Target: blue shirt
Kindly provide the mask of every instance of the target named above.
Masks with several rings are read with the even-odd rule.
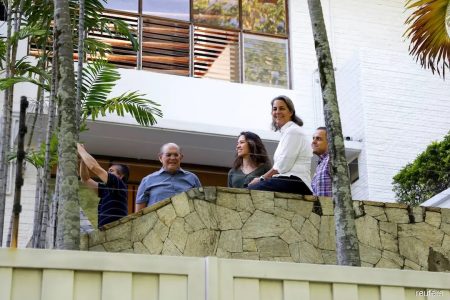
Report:
[[[173,174],[168,173],[163,168],[143,178],[139,186],[136,199],[136,203],[147,203],[147,207],[160,201],[186,191],[192,188],[200,187],[201,183],[196,175],[180,168]]]
[[[98,196],[101,198],[98,205],[98,227],[99,227],[117,220],[125,216],[127,216],[128,212],[127,185],[119,178],[112,174],[108,172],[108,178],[106,184],[101,182],[98,185]]]

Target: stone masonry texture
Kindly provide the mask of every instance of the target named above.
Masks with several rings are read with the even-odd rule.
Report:
[[[214,256],[225,258],[325,264],[336,264],[333,206],[331,198],[246,190],[217,187],[203,187],[177,195],[108,225],[83,237],[84,250],[94,251],[121,252],[160,255],[191,256]],[[354,201],[357,234],[360,245],[362,266],[388,268],[439,271],[450,271],[450,209],[424,208],[410,208],[402,204],[361,201]]]

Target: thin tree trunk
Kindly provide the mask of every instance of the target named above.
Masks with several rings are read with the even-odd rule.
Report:
[[[51,159],[51,147],[50,147],[52,138],[55,133],[55,126],[57,102],[57,98],[56,94],[58,87],[59,74],[58,71],[58,49],[57,40],[58,40],[56,28],[53,26],[53,43],[52,47],[53,51],[52,60],[52,77],[50,95],[49,100],[48,117],[45,153],[42,187],[42,194],[41,198],[44,202],[43,224],[41,226],[40,238],[41,244],[37,247],[54,248],[55,246],[56,218],[57,220],[56,198],[50,199],[49,194],[50,186],[49,188],[49,183],[51,175],[51,167],[50,163]],[[57,190],[55,185],[54,194],[56,195]]]
[[[76,112],[76,118],[77,132],[79,132],[81,120],[81,105],[82,83],[82,75],[84,59],[84,37],[85,33],[84,24],[84,0],[79,0],[79,17],[78,40],[78,54],[77,77]],[[78,136],[77,139],[78,141]]]
[[[76,106],[74,69],[73,62],[72,33],[70,19],[69,4],[67,0],[55,0],[55,23],[58,34],[57,47],[59,52],[58,59],[58,66],[60,77],[58,88],[58,97],[61,102],[60,108],[61,116],[61,125],[59,130],[58,161],[58,172],[57,176],[61,183],[58,189],[59,202],[58,209],[58,221],[56,245],[57,249],[70,249],[75,250],[79,249],[80,235],[79,200],[78,199],[78,179],[77,170],[76,139],[78,135],[77,131],[75,106]]]
[[[43,213],[43,209],[44,203],[40,196],[42,193],[43,167],[37,167],[36,179],[35,200],[35,207],[33,227],[32,243],[31,244],[33,248],[37,247],[39,239],[39,234],[41,231]],[[32,127],[34,128],[32,130],[33,132],[37,121],[37,116],[40,115],[42,120],[43,116],[44,96],[43,89],[38,89],[38,99],[41,99],[37,103],[37,109],[36,109]],[[40,148],[41,142],[41,134],[39,134],[37,144]],[[28,142],[28,148],[30,148],[32,141],[31,137]],[[43,126],[41,121],[41,131]],[[41,77],[41,82],[43,81]]]
[[[10,98],[11,89],[9,88],[4,91],[4,98],[2,120],[2,135],[0,149],[0,248],[3,244],[3,237],[5,213],[6,194],[8,175],[8,167],[7,154],[10,149],[10,127],[12,115],[12,103],[9,102]],[[11,46],[11,42],[10,40],[12,32],[12,1],[8,1],[7,6],[7,29],[6,44],[5,67],[5,78],[9,78],[11,75],[11,51],[10,53]]]
[[[321,85],[324,107],[325,122],[328,133],[329,150],[332,169],[332,180],[333,200],[335,204],[334,214],[336,230],[336,242],[337,264],[344,265],[360,266],[360,260],[358,239],[356,234],[355,217],[352,200],[348,166],[345,156],[345,150],[336,91],[333,65],[320,0],[308,0],[309,11],[311,20]]]

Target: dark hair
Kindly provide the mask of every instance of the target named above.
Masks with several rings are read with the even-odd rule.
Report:
[[[322,130],[326,132],[327,132],[327,128],[323,126],[319,126],[321,127],[317,127],[316,130]]]
[[[129,176],[130,174],[128,166],[121,164],[111,163],[110,166],[116,166],[118,167],[118,171],[122,177],[122,181],[126,183],[128,182]]]
[[[303,122],[301,118],[296,115],[294,105],[292,101],[289,97],[282,95],[275,97],[271,102],[271,108],[276,100],[279,100],[284,101],[287,106],[289,110],[289,111],[293,113],[291,119],[291,121],[295,123],[299,126],[303,126]],[[277,131],[281,128],[278,128],[273,120],[272,121],[272,129],[275,131]]]
[[[249,146],[250,158],[252,162],[253,162],[258,166],[262,164],[266,164],[271,165],[271,163],[267,153],[267,151],[260,137],[256,134],[248,131],[244,131],[239,134],[238,139],[240,136],[244,136]],[[233,164],[233,169],[237,169],[241,167],[243,162],[243,158],[236,155],[236,158]]]

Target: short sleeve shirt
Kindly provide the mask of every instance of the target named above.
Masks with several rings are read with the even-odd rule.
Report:
[[[200,187],[201,185],[200,181],[196,175],[180,168],[173,174],[166,172],[162,167],[161,169],[143,178],[139,186],[136,199],[136,203],[146,203],[148,207],[160,201],[186,191],[192,188]]]
[[[98,206],[98,227],[99,227],[117,220],[125,216],[127,216],[128,212],[127,185],[119,178],[112,174],[108,172],[108,178],[106,183],[98,183],[98,195],[100,199]]]

